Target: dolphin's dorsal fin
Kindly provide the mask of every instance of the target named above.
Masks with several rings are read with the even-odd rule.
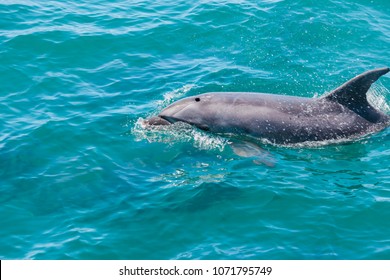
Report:
[[[376,115],[371,111],[375,111],[367,101],[367,92],[372,84],[382,76],[390,71],[390,68],[381,68],[365,72],[355,77],[334,90],[325,96],[324,97],[325,99],[339,103],[344,106],[362,116],[370,121],[376,121]]]

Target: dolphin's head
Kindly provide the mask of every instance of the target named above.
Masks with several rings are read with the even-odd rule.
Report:
[[[204,94],[203,95],[199,95],[182,99],[174,103],[162,110],[158,116],[172,124],[178,122],[182,122],[190,124],[195,126],[203,130],[210,130],[208,123],[211,116],[209,107],[210,101],[211,96]]]

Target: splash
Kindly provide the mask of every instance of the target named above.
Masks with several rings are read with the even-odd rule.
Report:
[[[372,86],[368,92],[367,97],[368,101],[376,108],[386,114],[390,114],[390,106],[387,101],[390,97],[390,91],[379,82],[378,82]]]
[[[188,124],[179,122],[171,125],[163,126],[149,126],[145,125],[145,119],[139,118],[134,125],[131,131],[134,136],[136,141],[141,141],[146,140],[149,142],[162,142],[171,145],[175,143],[192,143],[193,146],[201,150],[216,150],[223,151],[228,142],[226,138],[213,134],[209,134],[193,127]]]

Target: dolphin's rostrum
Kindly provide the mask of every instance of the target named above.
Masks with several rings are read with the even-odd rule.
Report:
[[[212,92],[182,99],[163,109],[157,117],[151,118],[145,122],[151,125],[165,125],[177,122],[184,122],[195,126],[203,130],[218,133],[224,133],[243,134],[267,140],[276,144],[291,144],[309,141],[319,141],[359,137],[369,133],[383,129],[390,125],[390,117],[374,108],[367,100],[367,92],[371,85],[381,76],[389,72],[390,68],[382,68],[369,71],[357,76],[331,92],[319,98],[307,98],[272,94],[237,92]]]

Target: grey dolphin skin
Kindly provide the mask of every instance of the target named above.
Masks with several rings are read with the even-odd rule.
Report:
[[[319,141],[360,137],[364,135],[384,129],[390,125],[390,117],[374,108],[367,100],[367,92],[371,85],[383,75],[389,72],[390,68],[382,68],[369,71],[359,75],[324,96],[317,98],[307,98],[272,94],[237,92],[217,92],[207,93],[182,99],[163,109],[159,115],[146,120],[147,125],[166,125],[178,122],[184,122],[210,132],[246,135],[267,140],[276,144],[291,144],[309,141]]]

